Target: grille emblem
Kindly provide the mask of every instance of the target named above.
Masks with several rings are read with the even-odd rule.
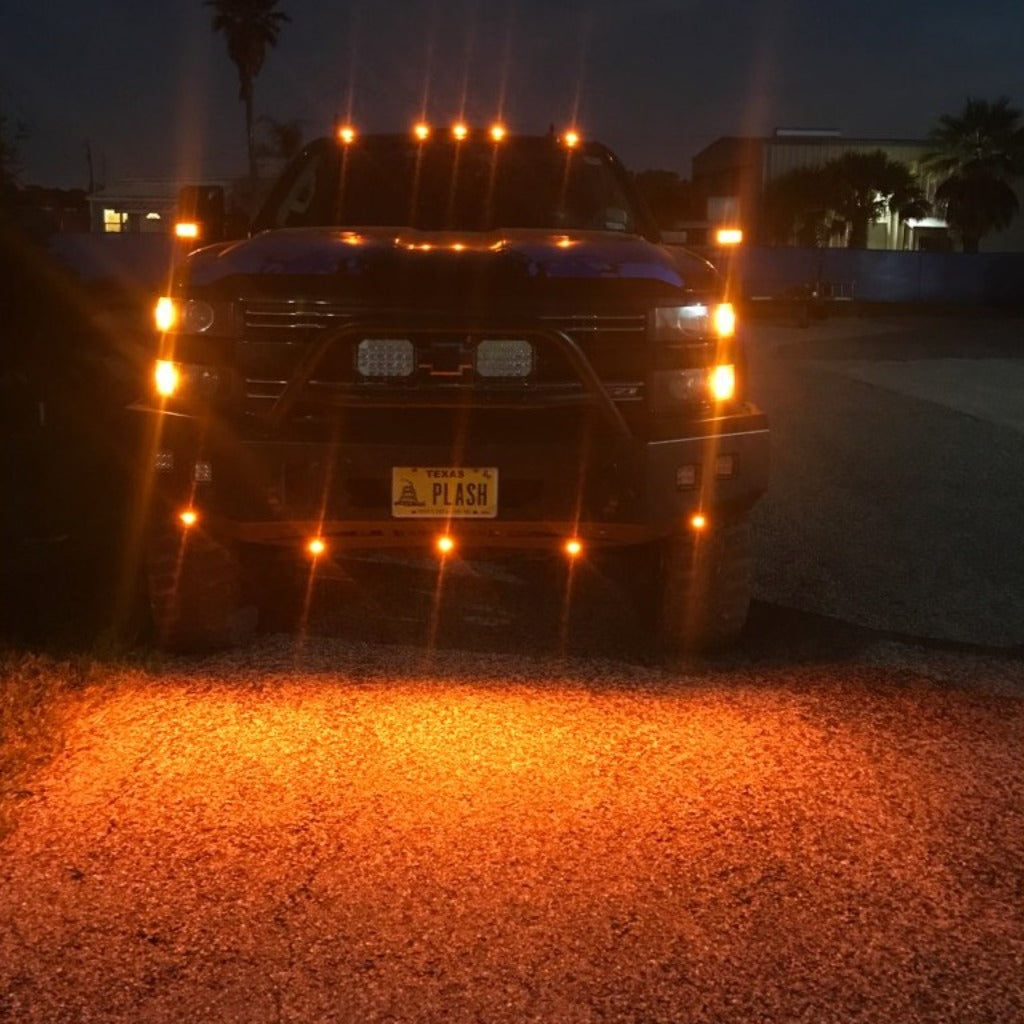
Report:
[[[473,365],[468,346],[461,342],[433,342],[426,348],[418,365],[420,370],[425,371],[430,377],[461,379],[472,369]]]

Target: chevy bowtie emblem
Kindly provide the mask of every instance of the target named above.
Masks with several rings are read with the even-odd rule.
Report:
[[[460,378],[473,368],[472,356],[467,346],[460,342],[435,342],[428,347],[418,365],[419,369],[432,377],[449,378]]]

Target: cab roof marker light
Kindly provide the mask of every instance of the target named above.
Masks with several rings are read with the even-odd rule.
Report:
[[[578,146],[580,142],[580,134],[574,129],[569,129],[563,136],[563,141],[567,148],[574,148]]]
[[[456,140],[461,141],[467,138],[469,133],[468,126],[463,122],[459,122],[452,126],[452,135]]]
[[[431,126],[425,122],[418,122],[413,129],[413,134],[416,139],[420,141],[426,141],[429,137],[431,133]]]
[[[348,145],[354,142],[356,137],[356,130],[350,125],[346,125],[338,128],[338,136],[342,143]]]
[[[491,138],[494,142],[500,142],[506,138],[507,130],[503,124],[497,123],[491,126],[489,134]]]

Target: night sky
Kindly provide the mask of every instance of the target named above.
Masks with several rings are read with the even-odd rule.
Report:
[[[1024,106],[1024,2],[1018,0],[522,0],[281,0],[290,18],[256,83],[256,113],[303,123],[306,138],[321,134],[347,112],[363,130],[404,130],[425,109],[436,122],[448,122],[462,110],[470,121],[487,123],[500,111],[513,129],[535,133],[576,121],[586,133],[609,143],[633,170],[661,166],[689,176],[691,156],[722,134],[770,134],[777,126],[839,129],[850,137],[909,138],[922,137],[940,114],[959,111],[968,95],[991,99],[1003,95]],[[9,119],[27,122],[32,134],[20,147],[23,183],[79,188],[87,185],[87,142],[99,177],[233,177],[245,169],[242,104],[224,40],[210,31],[211,11],[198,0],[0,0],[0,102]]]

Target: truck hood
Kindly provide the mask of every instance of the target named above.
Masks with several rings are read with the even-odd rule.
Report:
[[[397,301],[415,292],[439,302],[459,295],[463,300],[499,289],[506,295],[579,284],[618,281],[646,294],[705,293],[715,286],[715,271],[705,260],[683,250],[671,250],[633,235],[589,231],[547,232],[519,229],[481,233],[433,232],[391,228],[338,229],[333,227],[269,230],[245,240],[197,251],[188,259],[187,274],[190,288],[239,294],[280,290],[369,298],[375,295]]]

